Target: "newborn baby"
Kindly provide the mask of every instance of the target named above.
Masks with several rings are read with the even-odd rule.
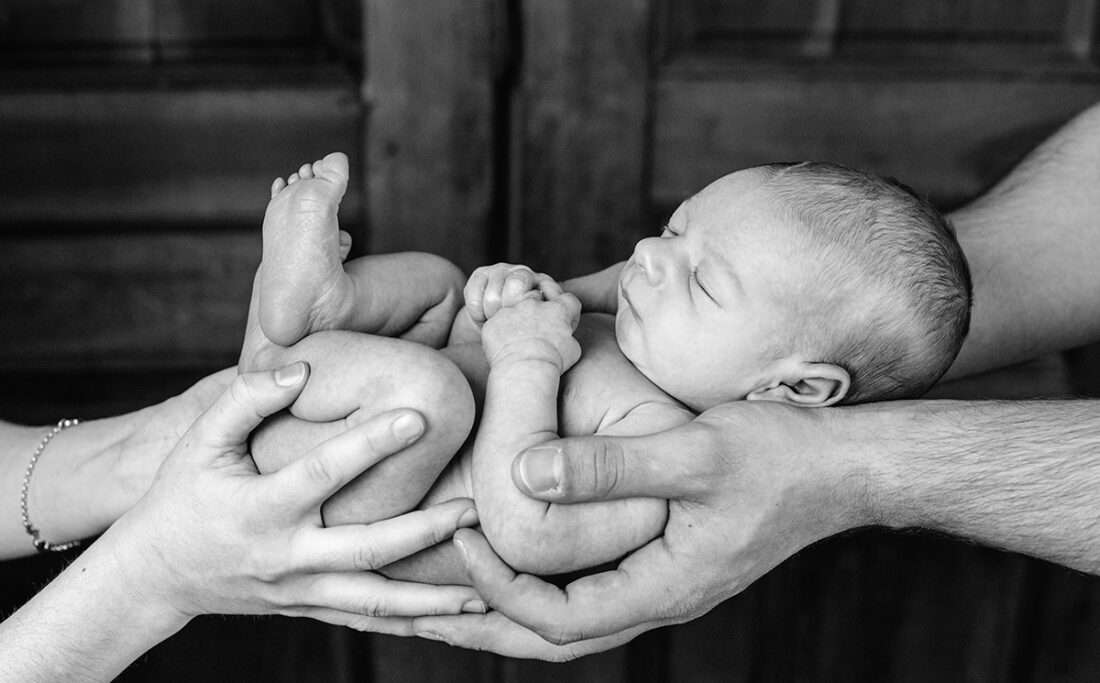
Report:
[[[969,321],[970,283],[966,262],[949,225],[930,205],[896,182],[830,163],[775,164],[748,169],[720,178],[680,205],[658,237],[642,239],[626,264],[574,283],[585,300],[615,314],[580,314],[579,302],[549,278],[506,264],[480,269],[465,284],[456,267],[437,257],[412,253],[363,257],[342,265],[351,241],[337,227],[337,207],[349,179],[346,156],[332,154],[274,185],[264,224],[264,254],[255,287],[240,369],[249,371],[307,359],[313,368],[307,387],[288,414],[267,422],[255,437],[252,452],[262,470],[277,469],[295,454],[371,414],[394,407],[411,406],[425,414],[429,429],[413,449],[382,463],[343,490],[324,510],[327,524],[385,518],[418,505],[461,495],[475,498],[484,534],[503,559],[518,570],[541,574],[565,572],[612,560],[661,534],[667,510],[664,500],[642,499],[558,506],[528,499],[511,483],[511,463],[518,452],[561,436],[596,434],[640,435],[668,429],[715,405],[734,400],[771,400],[811,407],[920,396],[947,370],[961,346]],[[436,555],[394,570],[400,576],[450,582],[463,578],[456,564]],[[475,399],[481,408],[476,440],[464,445],[475,416]]]

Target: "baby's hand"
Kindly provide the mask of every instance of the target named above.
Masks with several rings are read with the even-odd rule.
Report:
[[[557,365],[560,372],[565,372],[580,358],[580,345],[572,335],[579,321],[581,306],[577,298],[571,294],[563,293],[544,301],[538,291],[530,291],[519,302],[512,306],[500,310],[485,323],[482,332],[482,343],[490,366],[508,359],[541,359]]]
[[[562,294],[562,288],[553,278],[541,273],[536,273],[526,266],[500,263],[494,265],[480,267],[473,272],[464,289],[466,308],[471,318],[476,324],[481,325],[503,308],[511,307],[533,292],[540,293],[543,299],[552,299]]]

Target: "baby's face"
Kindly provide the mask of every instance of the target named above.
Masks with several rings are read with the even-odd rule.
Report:
[[[795,294],[799,263],[806,263],[799,246],[801,241],[778,215],[768,191],[761,186],[760,172],[749,169],[719,179],[679,206],[660,236],[640,240],[620,276],[616,335],[621,350],[643,374],[668,393],[698,411],[742,397],[768,380],[768,369],[777,361],[783,331],[790,317],[775,303]]]

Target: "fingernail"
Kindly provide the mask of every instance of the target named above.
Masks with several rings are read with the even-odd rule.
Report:
[[[442,636],[436,633],[428,631],[420,631],[415,634],[419,637],[426,639],[438,641],[445,642]]]
[[[478,516],[477,511],[473,508],[469,508],[459,517],[457,525],[461,527],[467,527],[472,526],[478,523]]]
[[[530,491],[538,493],[551,491],[559,487],[563,466],[563,461],[560,449],[552,447],[537,447],[528,450],[520,457],[519,468],[520,475],[524,483]]]
[[[481,599],[472,599],[464,604],[461,611],[468,613],[481,613],[483,614],[487,612],[487,606]]]
[[[454,539],[454,544],[461,556],[462,561],[464,565],[468,565],[468,552],[466,547],[464,543],[457,539]]]
[[[305,377],[306,371],[306,364],[300,361],[280,368],[275,370],[275,380],[277,385],[284,387],[289,387],[297,385]]]
[[[393,422],[391,426],[392,433],[400,439],[406,442],[411,442],[420,436],[424,430],[424,423],[419,417],[406,413],[396,418]]]

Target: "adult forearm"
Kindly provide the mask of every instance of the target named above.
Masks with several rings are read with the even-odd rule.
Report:
[[[563,289],[577,297],[581,302],[583,310],[587,312],[600,312],[612,314],[616,313],[618,307],[617,290],[618,277],[626,262],[619,262],[600,271],[568,280],[562,283]]]
[[[125,580],[127,569],[120,562],[108,535],[84,553],[54,581],[0,626],[0,681],[109,681],[148,649],[173,634],[186,624],[188,618]]]
[[[974,306],[970,335],[948,376],[956,377],[997,367],[1100,339],[1100,271],[1094,266],[1100,256],[1100,105],[1096,105],[1075,118],[1028,156],[1019,166],[987,193],[951,215],[974,278]]]
[[[28,510],[31,520],[45,540],[57,543],[99,534],[122,512],[114,503],[119,493],[109,481],[123,443],[135,433],[140,419],[137,413],[125,416],[85,422],[54,435],[40,456],[28,484]],[[28,427],[0,422],[0,560],[35,553],[30,537],[23,528],[20,507],[20,492],[31,456],[53,426]]]
[[[883,522],[893,527],[924,527],[966,538],[980,543],[1030,555],[1092,573],[1100,573],[1100,402],[1087,400],[1062,401],[994,402],[910,402],[853,409],[846,417],[857,419],[850,424],[875,424],[874,430],[854,439],[875,473],[872,498]],[[875,412],[874,421],[858,421]]]

